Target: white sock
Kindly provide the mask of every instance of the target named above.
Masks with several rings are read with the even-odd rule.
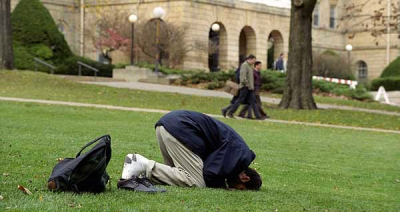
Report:
[[[136,157],[134,157],[136,160],[136,162],[140,163],[142,166],[147,167],[149,163],[149,159],[146,158],[139,154],[135,154],[134,156]]]
[[[134,154],[128,154],[125,158],[124,166],[121,179],[129,179],[133,177],[134,176],[138,176],[143,173],[146,172],[146,168],[149,162],[150,161],[146,158],[138,154],[132,155]]]

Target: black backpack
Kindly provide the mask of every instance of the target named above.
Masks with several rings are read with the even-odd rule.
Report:
[[[242,67],[240,67],[236,69],[234,77],[234,81],[239,84],[240,84],[240,68]]]
[[[48,182],[48,189],[55,191],[72,191],[77,193],[84,192],[91,192],[96,193],[103,192],[106,188],[109,178],[110,178],[106,171],[106,168],[111,158],[111,138],[109,135],[105,135],[90,142],[83,147],[76,156],[76,158],[66,158],[58,163],[54,168]],[[97,141],[98,142],[91,150],[81,155],[83,150]]]

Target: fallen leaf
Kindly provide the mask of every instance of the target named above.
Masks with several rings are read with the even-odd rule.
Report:
[[[400,180],[398,179],[395,180],[397,181],[395,182],[400,183]]]
[[[0,200],[3,200],[4,198],[1,194],[0,196]]]
[[[75,207],[75,204],[73,203],[71,203],[67,205],[70,207]]]
[[[17,188],[23,192],[29,195],[32,195],[32,193],[26,188],[20,185],[19,184]]]
[[[41,194],[39,197],[39,201],[43,201],[43,196]]]
[[[7,177],[11,175],[8,173],[3,173],[3,176]]]
[[[64,160],[64,158],[58,158],[55,160],[59,162]]]

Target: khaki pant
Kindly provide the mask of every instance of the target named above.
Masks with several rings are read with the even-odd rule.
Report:
[[[150,161],[148,166],[146,169],[146,176],[152,181],[156,183],[176,186],[191,187],[206,187],[206,185],[203,176],[203,163],[202,159],[182,144],[168,132],[167,132],[163,126],[158,126],[156,129],[156,134],[162,155],[164,159],[164,164],[158,163],[154,161]]]

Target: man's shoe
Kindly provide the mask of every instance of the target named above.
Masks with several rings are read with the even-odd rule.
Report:
[[[255,119],[259,120],[263,120],[268,119],[264,116],[260,117]]]
[[[226,117],[227,111],[226,109],[221,109],[222,114],[225,118]]]
[[[155,187],[147,177],[142,177],[138,179],[141,181],[140,182],[148,188],[153,189],[158,191],[156,192],[166,192],[166,190],[164,189]]]
[[[129,179],[133,177],[133,176],[137,176],[145,172],[146,170],[147,165],[148,165],[149,161],[148,159],[138,154],[128,154],[125,158],[125,160],[121,178],[124,179]]]
[[[230,118],[234,118],[233,114],[228,113],[227,116]]]
[[[146,187],[146,186],[141,183],[139,178],[137,176],[133,176],[133,178],[127,179],[122,179],[118,180],[117,185],[118,188],[120,189],[124,189],[133,191],[150,193],[154,193],[158,192],[158,190]]]

